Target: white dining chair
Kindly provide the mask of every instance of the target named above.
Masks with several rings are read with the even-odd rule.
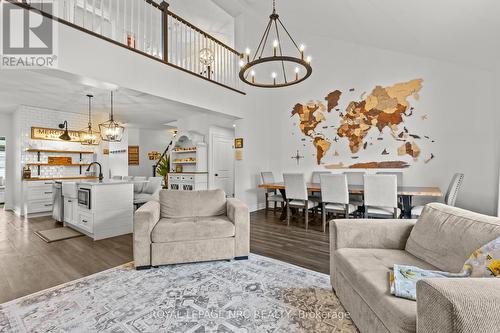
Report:
[[[451,206],[455,206],[458,193],[462,185],[464,177],[464,173],[455,173],[451,180],[444,198],[444,204]],[[412,218],[418,218],[421,214],[425,205],[420,205],[418,206],[414,206],[411,210],[411,214]]]
[[[344,173],[347,177],[348,185],[363,185],[364,183],[364,175],[367,174],[363,171],[345,171]],[[359,194],[349,194],[349,200],[351,204],[358,206],[363,206],[364,202],[363,199],[363,195]]]
[[[285,189],[286,196],[287,216],[287,227],[290,223],[291,208],[296,208],[303,209],[305,214],[305,224],[306,232],[308,229],[308,215],[309,209],[317,208],[318,203],[314,201],[309,200],[309,198],[306,184],[304,174],[293,173],[283,174]]]
[[[349,203],[349,194],[347,178],[346,174],[324,174],[320,177],[322,201],[321,205],[322,207],[322,220],[323,232],[326,232],[326,216],[328,213],[343,214],[347,220],[350,214],[354,213],[357,209],[357,207]]]
[[[329,171],[313,171],[311,177],[311,183],[318,184],[321,182],[321,175],[330,174],[332,173]],[[321,192],[311,192],[309,198],[311,200],[321,203]]]
[[[396,175],[364,175],[364,195],[365,217],[392,218],[398,218],[401,213],[401,209],[398,206],[397,183],[397,179]]]
[[[321,177],[322,175],[326,175],[331,174],[331,171],[313,171],[312,174],[311,178],[311,182],[314,183],[319,184],[321,181]]]
[[[276,213],[277,205],[278,201],[280,204],[283,210],[284,200],[282,196],[282,195],[277,193],[276,190],[272,189],[266,189],[265,197],[266,203],[266,212],[268,211],[269,207],[269,203],[274,202],[273,213]],[[275,183],[274,173],[270,172],[261,172],[261,176],[263,184],[268,184]]]

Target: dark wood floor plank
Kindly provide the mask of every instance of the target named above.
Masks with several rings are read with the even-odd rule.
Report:
[[[85,236],[52,243],[46,243],[33,233],[38,230],[48,229],[62,226],[49,217],[43,217],[24,219],[16,216],[12,213],[0,210],[0,303],[4,302],[111,268],[133,260],[132,245],[132,235],[125,235],[99,241],[95,241]],[[329,270],[329,240],[328,233],[323,233],[319,216],[312,217],[309,230],[305,231],[303,218],[299,216],[292,220],[290,227],[286,227],[286,222],[279,220],[279,210],[277,215],[262,210],[251,214],[251,252],[328,274]]]

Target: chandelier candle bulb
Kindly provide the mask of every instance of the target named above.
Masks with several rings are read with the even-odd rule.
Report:
[[[248,47],[247,49],[246,47],[245,52],[247,60],[247,63],[250,62],[250,55],[251,51]]]
[[[273,45],[273,51],[275,57],[277,54],[277,48],[279,44],[277,40],[274,40]]]
[[[304,58],[305,45],[303,44],[302,43],[299,47],[299,49],[301,56],[302,61]]]
[[[299,76],[299,72],[300,70],[297,66],[295,69],[295,79],[298,80]]]
[[[271,75],[273,79],[273,84],[276,85],[276,79],[277,75],[274,71]]]
[[[306,61],[309,65],[310,64],[312,59],[311,56],[307,56]]]

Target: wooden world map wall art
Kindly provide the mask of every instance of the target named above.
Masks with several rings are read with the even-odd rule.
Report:
[[[419,94],[422,88],[423,79],[416,79],[405,82],[397,83],[391,86],[384,87],[380,85],[375,86],[368,95],[365,91],[357,98],[348,97],[356,91],[353,87],[345,94],[339,90],[335,90],[327,94],[323,100],[310,101],[306,103],[296,103],[291,112],[291,118],[299,119],[297,125],[304,136],[301,140],[304,146],[309,142],[315,150],[316,163],[330,169],[357,168],[404,168],[409,167],[411,161],[417,161],[421,156],[426,164],[435,158],[433,153],[424,153],[421,148],[422,142],[435,143],[429,136],[416,133],[407,128],[406,120],[417,118],[421,121],[428,121],[428,115],[418,112],[412,104],[420,98]],[[340,162],[329,164],[323,162],[324,157],[328,155],[336,159],[341,159],[339,151],[344,145],[348,146],[343,150],[348,152],[344,158],[355,160],[368,154],[364,151],[380,156],[380,160],[361,162],[353,164]],[[379,151],[374,153],[372,147],[378,147],[384,145]],[[343,106],[339,106],[344,95],[348,95],[345,99]]]

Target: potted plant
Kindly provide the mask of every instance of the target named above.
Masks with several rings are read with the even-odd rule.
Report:
[[[157,169],[157,174],[163,177],[164,179],[164,188],[168,189],[168,174],[170,170],[170,158],[169,154],[167,154],[161,158],[158,164]]]

